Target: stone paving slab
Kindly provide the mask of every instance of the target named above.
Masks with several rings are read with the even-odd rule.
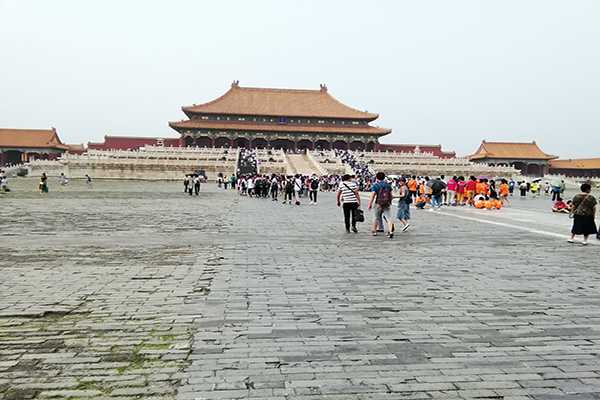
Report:
[[[335,207],[332,194],[322,193],[319,206],[290,207],[266,200],[242,198],[207,185],[200,198],[185,196],[171,183],[117,183],[96,192],[73,186],[44,198],[30,192],[2,198],[3,212],[0,269],[0,399],[85,398],[154,399],[284,399],[591,398],[600,398],[600,315],[598,247],[575,248],[554,238],[429,212],[413,212],[414,228],[392,240],[368,235],[364,223],[358,235],[344,233],[340,210]]]

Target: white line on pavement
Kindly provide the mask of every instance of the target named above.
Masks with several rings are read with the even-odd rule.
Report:
[[[570,236],[553,232],[537,229],[506,223],[504,222],[492,221],[485,219],[472,217],[461,215],[456,214],[443,211],[436,211],[437,214],[453,217],[461,219],[466,220],[499,226],[525,231],[531,233],[552,237],[558,238],[566,240]],[[591,239],[588,243],[592,245],[596,245],[600,244],[596,242]],[[368,199],[361,196],[363,201],[368,201]]]
[[[499,226],[520,230],[536,234],[558,238],[566,240],[569,236],[553,232],[537,229],[501,222],[496,221],[492,221],[484,219],[455,214],[443,211],[437,211],[438,214],[444,215],[466,220],[484,223]],[[589,241],[588,243],[593,245],[597,245],[599,244],[593,241]]]

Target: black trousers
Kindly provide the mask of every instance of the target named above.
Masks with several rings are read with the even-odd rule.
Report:
[[[346,230],[350,230],[350,223],[353,228],[356,228],[356,216],[355,212],[358,208],[358,203],[345,203],[342,205],[343,209],[345,226]]]
[[[278,191],[277,188],[272,188],[271,191],[271,196],[273,200],[277,200],[278,195]]]
[[[310,201],[317,202],[317,195],[318,191],[316,190],[310,190],[309,195],[309,197]]]

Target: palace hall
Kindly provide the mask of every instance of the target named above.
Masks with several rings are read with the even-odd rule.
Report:
[[[479,147],[474,154],[470,155],[469,159],[474,162],[484,163],[495,166],[512,166],[521,171],[522,175],[543,176],[548,173],[550,160],[553,160],[559,157],[548,154],[541,150],[535,141],[529,142],[494,142],[483,140]]]
[[[374,151],[382,136],[389,134],[392,130],[370,125],[378,118],[378,114],[358,110],[344,104],[332,96],[324,84],[317,90],[283,89],[240,87],[238,81],[234,81],[228,91],[221,96],[207,103],[183,107],[183,111],[189,119],[168,124],[181,135],[182,146],[215,147],[229,147],[270,148],[291,150],[314,149],[345,149]]]

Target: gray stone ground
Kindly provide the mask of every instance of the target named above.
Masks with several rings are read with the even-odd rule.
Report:
[[[568,232],[568,218],[547,214],[547,200],[528,200],[496,213],[449,209],[441,213],[413,212],[414,229],[392,240],[368,235],[365,224],[358,235],[345,234],[332,194],[322,194],[320,206],[289,207],[263,200],[241,198],[208,185],[199,198],[185,196],[174,183],[95,182],[92,190],[77,181],[62,189],[53,184],[46,198],[30,190],[34,181],[10,181],[16,192],[1,197],[0,262],[0,399],[90,398],[147,399],[389,399],[488,398],[585,399],[600,398],[600,337],[599,246],[572,246],[552,234]],[[479,220],[501,221],[504,225],[492,225]]]

